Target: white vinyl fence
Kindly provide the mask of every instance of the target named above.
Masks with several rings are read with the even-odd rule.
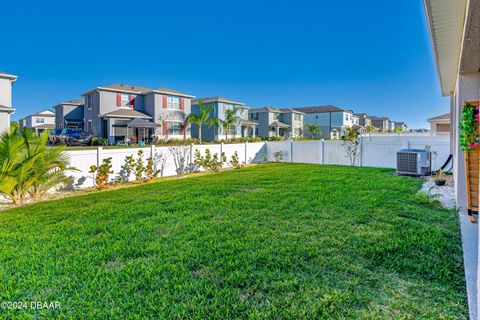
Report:
[[[177,174],[177,169],[171,147],[161,147],[149,146],[151,147],[139,148],[105,149],[100,147],[96,149],[89,150],[67,151],[72,166],[78,169],[78,171],[72,171],[68,174],[74,177],[74,182],[70,187],[79,189],[93,187],[93,176],[89,172],[90,166],[94,165],[98,166],[102,163],[103,159],[112,158],[112,168],[113,172],[110,176],[111,180],[122,175],[122,167],[125,163],[125,158],[132,155],[136,159],[139,150],[143,150],[143,159],[145,164],[148,157],[153,157],[155,160],[156,169],[161,171],[161,176],[172,176]],[[197,149],[201,155],[205,155],[205,150],[209,149],[212,154],[224,152],[228,161],[225,167],[229,166],[228,162],[230,161],[233,154],[237,152],[239,157],[239,161],[247,163],[257,162],[261,161],[262,155],[265,155],[265,142],[258,143],[222,144],[181,146],[176,148],[180,148],[186,157],[187,163],[193,162],[194,155]],[[132,173],[130,180],[135,178]]]
[[[308,141],[288,141],[230,144],[193,145],[180,147],[185,153],[188,164],[193,162],[196,149],[203,155],[208,148],[212,154],[224,152],[229,163],[233,154],[237,151],[240,162],[251,163],[275,160],[275,153],[281,151],[283,158],[282,162],[290,162],[320,164],[350,165],[350,161],[346,156],[342,140],[331,141],[312,140]],[[151,156],[162,161],[156,161],[157,170],[161,170],[161,176],[172,176],[177,174],[177,167],[170,147],[157,147],[153,146],[144,148],[105,149],[101,148],[90,150],[66,151],[71,160],[71,165],[80,170],[69,173],[74,177],[73,188],[85,188],[93,186],[93,177],[88,171],[92,165],[100,165],[105,158],[112,157],[113,174],[109,177],[113,179],[120,176],[125,162],[125,157],[133,155],[135,159],[139,150],[143,150],[143,160]],[[419,136],[378,136],[362,137],[359,147],[361,151],[356,165],[371,167],[396,168],[396,153],[400,150],[406,148],[414,148],[423,149],[427,146],[431,146],[431,150],[437,155],[432,158],[433,169],[437,169],[448,159],[450,145],[449,137]],[[133,174],[129,179],[134,179]],[[229,166],[228,162],[225,167]]]
[[[394,135],[388,136],[368,136],[362,137],[359,146],[359,156],[356,165],[370,167],[396,168],[396,155],[399,150],[407,148],[421,149],[425,149],[426,146],[430,146],[432,153],[432,169],[436,170],[441,167],[448,158],[450,151],[450,141],[448,136],[414,135],[416,136]],[[282,152],[284,162],[290,162],[320,164],[327,164],[350,165],[350,161],[346,155],[342,141],[338,140],[329,140],[325,141],[317,140],[311,140],[309,141],[291,141],[267,142],[267,160],[274,161],[276,152]]]

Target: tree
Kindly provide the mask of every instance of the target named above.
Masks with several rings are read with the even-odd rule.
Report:
[[[212,109],[212,105],[209,104],[205,105],[203,101],[199,100],[198,102],[199,106],[199,110],[198,114],[191,113],[187,118],[186,121],[188,123],[192,123],[197,125],[198,127],[199,138],[199,142],[202,143],[202,125],[206,125],[211,126],[217,123],[215,119],[210,117],[210,113]]]
[[[369,133],[374,131],[375,129],[376,128],[372,125],[368,125],[367,127],[366,125],[366,131],[369,132]]]
[[[67,181],[66,171],[76,169],[69,166],[68,158],[63,152],[62,147],[50,148],[46,146],[48,138],[48,131],[43,132],[39,137],[33,131],[29,130],[18,129],[18,127],[12,127],[10,131],[3,133],[0,137],[0,193],[4,194],[10,198],[15,205],[22,205],[28,196],[38,198],[44,195],[47,191],[56,186]]]
[[[321,130],[319,125],[313,124],[307,124],[307,129],[313,139],[317,135],[321,135],[324,133]]]
[[[228,141],[228,131],[229,127],[233,125],[237,125],[241,118],[238,113],[242,109],[238,107],[234,107],[233,109],[228,109],[225,111],[225,115],[224,119],[215,119],[216,124],[221,126],[223,129],[225,136],[225,140]]]
[[[351,165],[354,166],[356,164],[359,152],[358,147],[359,144],[358,131],[356,130],[352,127],[348,127],[344,129],[344,133],[342,137],[343,143],[344,148],[346,153],[346,157],[349,158]]]

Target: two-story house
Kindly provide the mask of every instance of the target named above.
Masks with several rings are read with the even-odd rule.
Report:
[[[200,108],[199,102],[200,100],[206,105],[210,107],[210,118],[215,118],[221,120],[225,120],[226,110],[230,109],[231,110],[237,109],[238,111],[237,116],[239,117],[239,121],[235,124],[230,126],[227,133],[229,138],[251,137],[255,135],[255,131],[256,123],[250,120],[249,119],[248,112],[250,108],[243,103],[222,97],[214,97],[202,98],[192,101],[192,114],[199,114]],[[210,126],[206,125],[202,125],[202,141],[211,141],[220,140],[225,138],[225,133],[223,127],[220,125],[214,125]],[[199,132],[197,124],[191,124],[191,134],[193,138],[199,138]]]
[[[55,128],[59,129],[68,128],[73,128],[84,129],[84,99],[76,99],[73,100],[62,102],[55,106],[54,105],[55,113]]]
[[[408,129],[407,125],[403,122],[401,122],[395,121],[395,129],[397,130],[406,131]]]
[[[372,126],[373,126],[377,129],[375,130],[386,132],[390,130],[390,122],[389,118],[385,117],[382,117],[370,116]]]
[[[45,130],[49,130],[55,128],[55,113],[51,110],[47,109],[31,115],[30,115],[19,120],[19,124],[21,128],[25,128],[35,130],[38,134]]]
[[[345,129],[354,125],[353,111],[335,106],[331,105],[324,106],[316,106],[310,107],[296,108],[294,109],[305,114],[304,119],[304,124],[314,124],[319,126],[321,130],[321,134],[320,137],[328,139],[340,139]]]
[[[193,96],[177,91],[164,88],[152,89],[136,86],[120,84],[101,86],[82,94],[85,100],[84,115],[84,123],[85,131],[97,137],[105,137],[111,144],[128,138],[133,144],[140,141],[153,142],[159,139],[184,139],[190,136],[185,127],[185,121],[191,110],[191,100]]]
[[[271,107],[267,107],[263,108],[249,109],[249,117],[251,121],[258,123],[255,132],[255,136],[258,136],[266,138],[273,137],[284,137],[288,138],[293,137],[298,137],[303,135],[303,113],[299,111],[289,108],[280,109]]]
[[[10,129],[10,115],[16,110],[12,108],[12,89],[13,83],[17,80],[17,76],[16,76],[2,72],[0,72],[0,133]]]
[[[363,134],[367,132],[367,127],[372,126],[371,119],[366,113],[357,113],[353,115],[357,117],[358,117],[359,121],[358,122],[359,127],[360,125],[359,133]]]

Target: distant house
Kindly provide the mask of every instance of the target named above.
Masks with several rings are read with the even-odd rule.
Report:
[[[446,113],[441,115],[433,117],[428,119],[428,121],[430,124],[430,130],[431,134],[435,136],[444,135],[450,135],[451,125],[451,120],[450,113]]]
[[[389,118],[385,117],[382,117],[370,116],[371,124],[373,126],[379,131],[383,131],[385,132],[390,131],[391,127]]]
[[[210,115],[211,118],[216,118],[224,121],[227,108],[231,110],[238,108],[238,115],[240,119],[236,124],[229,127],[227,133],[229,138],[235,138],[255,136],[255,128],[257,124],[256,122],[249,120],[249,108],[244,103],[218,96],[214,97],[202,98],[192,101],[192,114],[199,114],[200,107],[199,103],[200,99],[205,105],[211,106]],[[209,126],[204,124],[202,127],[202,141],[211,141],[224,139],[225,135],[223,127],[218,125]],[[197,124],[191,124],[191,134],[193,138],[199,138],[199,132]]]
[[[299,111],[289,108],[282,109],[270,107],[264,107],[266,108],[249,109],[249,116],[251,121],[258,123],[255,135],[266,138],[273,137],[298,137],[303,135],[303,130],[304,126],[303,119],[303,113]]]
[[[310,107],[296,108],[294,109],[305,114],[304,117],[304,124],[314,124],[319,125],[322,133],[320,136],[327,139],[340,139],[345,129],[345,128],[354,126],[354,118],[357,118],[359,122],[361,120],[357,117],[353,117],[353,111],[331,105],[324,106],[316,106]]]
[[[152,142],[157,139],[183,139],[191,136],[185,127],[185,122],[191,110],[191,100],[194,96],[181,92],[164,88],[151,89],[138,86],[119,84],[114,85],[100,86],[81,94],[84,98],[84,127],[86,132],[98,137],[107,138],[111,144],[128,138],[133,143],[141,141]]]
[[[394,129],[397,130],[405,131],[407,130],[407,126],[404,122],[400,122],[396,121],[394,122],[395,126],[394,124]]]
[[[59,103],[54,107],[55,111],[55,128],[61,129],[66,128],[75,128],[84,129],[84,99],[77,99]]]
[[[55,128],[55,113],[51,110],[47,109],[37,113],[30,115],[19,120],[19,124],[21,128],[26,128],[34,130],[39,133],[43,131]]]
[[[0,133],[10,129],[10,115],[16,111],[12,107],[12,89],[13,83],[17,80],[17,76],[9,74],[0,71]]]

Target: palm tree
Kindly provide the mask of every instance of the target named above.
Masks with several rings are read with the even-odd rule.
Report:
[[[369,133],[374,131],[375,129],[376,128],[372,125],[367,125],[366,127],[366,131],[369,132]]]
[[[216,120],[214,118],[210,118],[210,113],[212,109],[212,105],[209,104],[205,105],[203,101],[199,100],[198,102],[199,106],[199,110],[198,114],[194,114],[192,113],[187,117],[186,122],[196,124],[198,127],[198,131],[199,143],[202,143],[202,125],[206,125],[211,126],[216,124]]]
[[[322,132],[319,125],[313,124],[307,124],[307,128],[313,140],[313,137],[314,139],[316,135],[322,134]]]
[[[0,138],[0,192],[10,197],[13,203],[21,206],[29,195],[38,198],[44,195],[47,191],[61,183],[67,182],[66,170],[77,170],[69,166],[69,161],[67,155],[63,152],[63,148],[48,148],[47,145],[49,131],[45,131],[39,137],[32,130],[20,130],[17,128],[12,128],[10,132],[3,133]]]
[[[229,127],[233,125],[237,125],[241,118],[238,113],[243,108],[235,107],[232,109],[228,109],[225,111],[225,115],[224,119],[215,119],[216,124],[217,124],[222,127],[225,134],[225,140],[228,141],[228,131]]]

